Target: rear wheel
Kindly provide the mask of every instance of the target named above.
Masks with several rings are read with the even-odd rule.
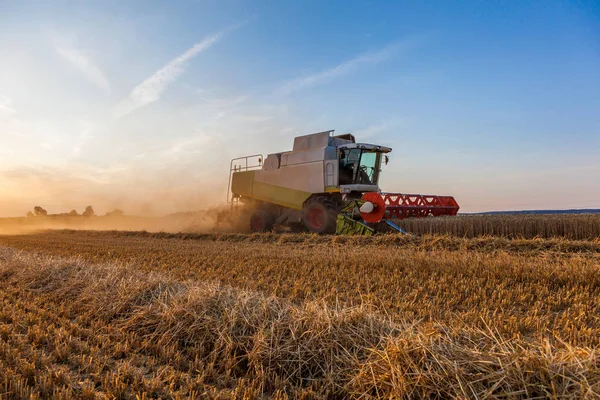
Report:
[[[332,234],[336,232],[337,217],[338,211],[337,205],[331,198],[324,196],[315,196],[306,201],[303,208],[302,222],[307,229],[311,232],[321,234]]]
[[[263,209],[259,209],[254,211],[250,219],[250,228],[251,232],[269,232],[273,229],[274,223],[274,218],[271,213]]]

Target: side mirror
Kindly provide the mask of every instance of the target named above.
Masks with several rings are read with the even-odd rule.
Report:
[[[389,157],[386,155],[384,155],[384,161],[385,165],[387,165],[389,161]]]

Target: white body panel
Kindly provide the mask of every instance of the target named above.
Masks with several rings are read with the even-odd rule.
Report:
[[[272,170],[259,170],[254,172],[254,181],[301,191],[313,193],[321,193],[325,191],[324,174],[324,164],[322,160],[316,162],[299,164],[295,165],[283,166],[278,169]]]

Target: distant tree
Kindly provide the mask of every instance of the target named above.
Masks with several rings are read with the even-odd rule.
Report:
[[[95,213],[91,205],[89,206],[87,206],[85,210],[82,214],[82,215],[86,217],[90,217],[95,215]]]
[[[75,209],[71,210],[68,214],[70,216],[78,216],[78,214],[76,210]]]
[[[34,217],[34,214],[30,211],[28,212],[27,213],[27,217]]]
[[[48,214],[47,211],[40,206],[35,206],[34,209],[34,214],[37,216],[45,216]]]
[[[120,209],[115,209],[111,211],[106,213],[106,216],[123,216],[124,214],[124,212]]]

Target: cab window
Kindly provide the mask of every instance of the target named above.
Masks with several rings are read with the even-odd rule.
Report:
[[[339,174],[339,181],[340,185],[351,184],[359,184],[372,185],[377,184],[379,172],[380,158],[381,157],[379,153],[372,151],[357,149],[342,149],[340,153]]]

